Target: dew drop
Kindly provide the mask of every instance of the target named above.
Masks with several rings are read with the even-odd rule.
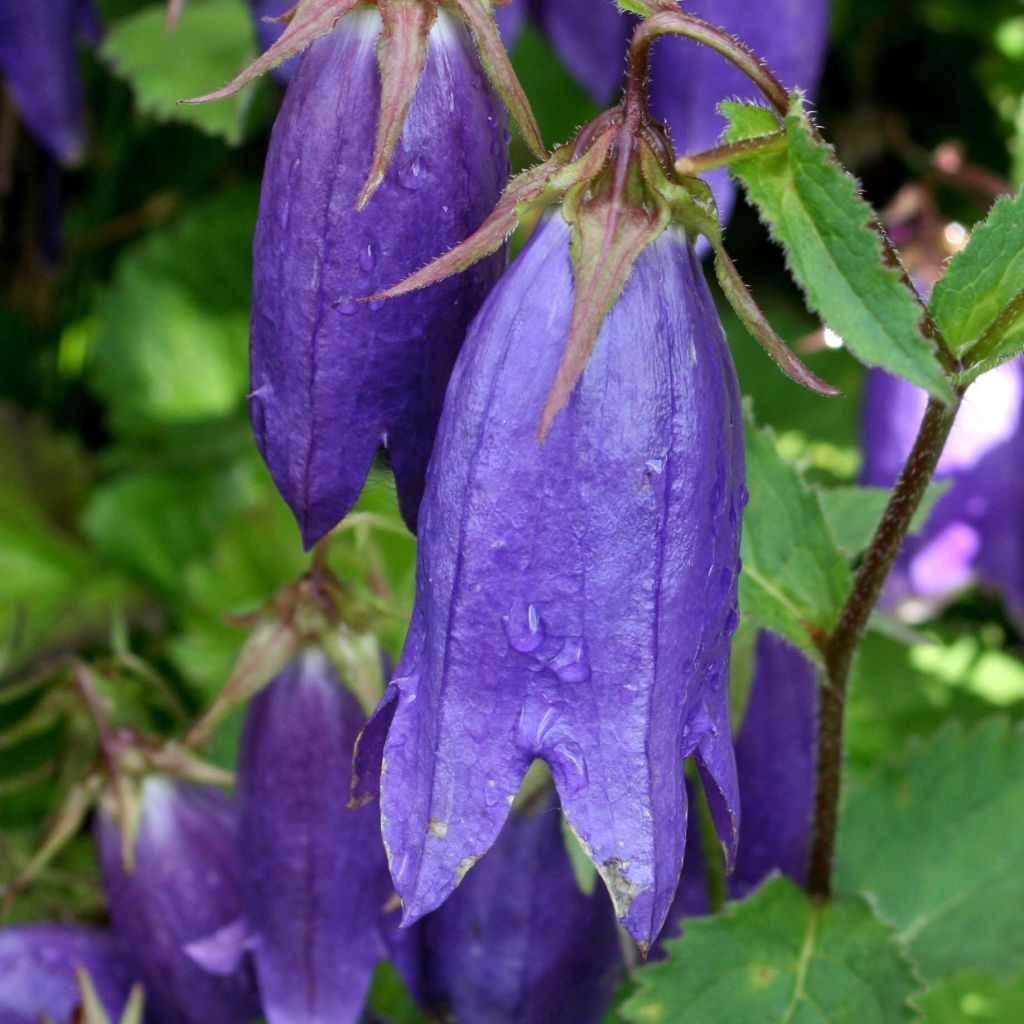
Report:
[[[342,316],[352,316],[356,314],[360,308],[360,304],[351,298],[340,299],[333,304],[333,308],[337,310]]]
[[[516,652],[527,654],[537,651],[545,639],[545,628],[535,605],[528,603],[523,598],[517,598],[508,614],[502,618],[509,644]]]
[[[553,748],[550,755],[552,771],[565,795],[570,796],[575,794],[587,784],[589,780],[585,757],[580,746],[573,741],[563,741]]]
[[[740,619],[736,608],[731,608],[727,616],[724,627],[725,635],[732,636],[738,628]]]
[[[748,488],[744,485],[741,485],[738,492],[738,499],[741,508],[746,507],[749,501],[750,496]]]
[[[379,311],[385,304],[385,300],[375,300],[367,304],[369,310],[373,312]]]
[[[359,254],[359,264],[362,269],[367,272],[372,271],[376,265],[377,260],[375,248],[373,242],[368,242]]]
[[[416,156],[399,175],[399,184],[404,188],[411,191],[419,191],[426,183],[427,178],[426,169],[426,164],[421,156]]]
[[[549,661],[548,666],[563,683],[575,683],[584,681],[589,678],[591,670],[585,654],[583,640],[576,638],[567,638],[559,652]]]

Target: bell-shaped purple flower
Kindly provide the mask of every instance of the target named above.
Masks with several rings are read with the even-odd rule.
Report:
[[[122,857],[122,837],[117,823],[102,809],[98,821],[98,845],[101,867],[113,925],[120,942],[133,953],[145,986],[147,1005],[159,1021],[177,1024],[246,1024],[260,1015],[250,970],[244,965],[225,978],[209,974],[187,953],[186,946],[222,931],[242,917],[235,810],[225,795],[212,788],[179,783],[163,777],[149,777],[143,784],[141,817],[132,871],[126,870]]]
[[[739,841],[735,869],[729,879],[729,896],[740,900],[775,870],[802,884],[806,882],[815,794],[817,755],[818,680],[816,667],[804,654],[773,633],[762,631],[757,638],[755,671],[742,726],[737,737],[736,755],[740,794],[744,809],[743,829]]]
[[[0,0],[0,74],[10,89],[19,112],[32,134],[60,163],[74,163],[81,157],[85,142],[85,115],[83,90],[77,52],[77,40],[83,35],[98,43],[100,32],[99,21],[91,0]]]
[[[81,968],[88,972],[101,1002],[113,1020],[119,1020],[136,975],[124,952],[109,934],[81,927],[53,925],[28,925],[0,929],[0,1020],[5,1024],[38,1024],[45,1017],[57,1024],[71,1024],[73,1011],[79,1006],[81,994],[75,972]]]
[[[580,890],[566,851],[557,801],[548,797],[533,813],[512,812],[493,848],[446,903],[421,922],[423,958],[422,990],[427,1004],[434,1010],[450,1011],[455,1020],[483,1024],[600,1024],[622,974],[622,956],[613,909],[602,886],[589,895]]]
[[[1024,535],[1019,528],[1019,511],[1024,498],[1024,364],[1016,360],[987,373],[970,387],[936,472],[936,479],[949,481],[950,490],[939,499],[922,531],[908,539],[887,584],[883,603],[916,619],[934,610],[976,580],[1001,590],[1016,613],[1024,612]],[[863,409],[864,484],[892,487],[911,449],[928,400],[917,387],[877,369],[868,374]]]
[[[755,102],[761,99],[756,87],[740,70],[713,51],[686,39],[664,38],[654,48],[650,89],[652,113],[669,125],[677,153],[697,152],[717,146],[726,125],[717,105],[728,98]],[[684,10],[736,35],[766,61],[787,88],[799,87],[814,92],[827,52],[830,0],[688,0]],[[724,167],[704,175],[715,195],[723,221],[730,215],[735,199],[735,185]]]
[[[238,768],[242,881],[248,923],[247,940],[253,956],[267,1024],[319,1021],[343,1024],[359,1020],[376,963],[388,956],[384,928],[398,923],[385,921],[385,908],[394,891],[387,869],[376,807],[348,807],[353,745],[365,718],[355,699],[340,684],[327,658],[317,650],[308,650],[252,701],[247,717]]]
[[[393,158],[380,186],[361,213],[355,207],[370,169],[380,103],[380,82],[375,48],[381,31],[381,16],[369,9],[348,15],[304,53],[276,122],[267,161],[256,237],[251,353],[251,413],[258,445],[309,546],[336,525],[355,503],[377,449],[388,446],[405,521],[415,528],[426,469],[450,371],[469,324],[504,265],[502,252],[441,284],[391,303],[359,301],[426,264],[475,230],[495,205],[508,172],[506,113],[486,79],[466,26],[441,9],[430,35],[427,62]]]
[[[679,879],[687,830],[683,758],[696,753],[724,844],[734,849],[738,813],[727,687],[731,632],[735,629],[740,515],[744,497],[741,411],[732,360],[696,257],[682,233],[673,227],[641,252],[599,335],[589,363],[541,445],[536,433],[564,348],[575,299],[568,225],[554,213],[505,275],[474,324],[449,389],[423,504],[416,609],[397,677],[364,738],[370,752],[391,715],[381,782],[382,822],[393,875],[410,921],[440,904],[496,840],[520,782],[535,756],[549,762],[567,818],[606,882],[619,916],[640,943],[649,943],[659,931]]]

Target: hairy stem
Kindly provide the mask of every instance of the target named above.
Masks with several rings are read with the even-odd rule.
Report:
[[[808,877],[808,891],[815,897],[826,900],[831,894],[833,864],[836,844],[843,752],[844,713],[852,662],[888,575],[930,483],[960,405],[959,398],[951,407],[935,399],[930,400],[913,448],[859,570],[836,627],[831,634],[825,648],[825,672],[819,716],[817,786],[814,817],[814,830]]]

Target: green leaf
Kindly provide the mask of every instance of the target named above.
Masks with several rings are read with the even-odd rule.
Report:
[[[747,428],[747,482],[751,497],[744,519],[741,552],[743,567],[740,583],[740,601],[745,617],[790,639],[812,657],[821,658],[811,635],[832,629],[850,586],[850,570],[828,527],[817,495],[805,482],[796,468],[781,457],[771,431]]]
[[[915,1005],[924,1013],[923,1024],[1010,1024],[1024,1020],[1024,974],[1009,984],[1004,983],[988,971],[967,971],[943,980],[933,989],[915,999]]]
[[[885,488],[850,486],[841,486],[819,490],[818,494],[825,516],[842,552],[849,557],[855,557],[867,548],[889,501],[891,491]],[[949,481],[930,487],[911,524],[911,533],[920,530],[927,521],[936,502],[950,487]]]
[[[934,345],[923,336],[920,325],[923,313],[916,297],[903,283],[898,271],[883,264],[883,251],[871,209],[859,196],[857,182],[838,164],[830,147],[814,139],[800,97],[796,95],[786,122],[788,147],[736,161],[732,169],[768,226],[774,239],[785,249],[791,274],[803,289],[810,307],[845,340],[846,346],[863,364],[880,366],[923,387],[940,398],[952,399],[952,390],[939,363]],[[728,142],[763,133],[767,122],[761,109],[730,103],[722,106],[732,125],[726,136]]]
[[[139,109],[160,121],[181,121],[238,145],[244,137],[247,112],[252,100],[252,92],[244,92],[225,101],[197,106],[179,105],[181,99],[210,92],[234,76],[258,56],[251,14],[243,0],[197,0],[187,5],[173,34],[165,30],[166,4],[153,4],[114,23],[107,32],[101,53],[111,64],[115,72],[132,86]]]
[[[251,505],[254,498],[253,466],[245,463],[176,470],[143,470],[116,478],[98,489],[84,516],[83,526],[103,556],[109,561],[173,598],[183,591],[185,571],[191,562],[205,558],[211,551],[227,516]]]
[[[945,274],[934,287],[930,307],[934,317],[955,352],[962,354],[978,341],[1007,305],[1024,290],[1024,190],[1015,196],[1001,198],[994,205],[985,221],[974,229],[968,245],[952,259]],[[1024,348],[1024,317],[1020,316],[986,358],[985,368],[990,368],[1020,353]]]
[[[619,1011],[623,1018],[633,1024],[845,1024],[894,1024],[917,1019],[908,1001],[916,986],[913,973],[890,929],[874,915],[866,900],[843,897],[819,906],[789,879],[773,878],[744,902],[731,904],[723,915],[687,920],[683,938],[666,942],[670,960],[641,969],[634,974],[640,988]]]
[[[841,826],[836,883],[841,890],[866,892],[873,898],[880,913],[894,924],[926,979],[933,980],[958,969],[987,968],[1007,976],[1024,970],[1024,929],[1020,929],[1020,910],[1024,903],[1024,777],[1024,733],[998,718],[965,735],[959,727],[946,729],[928,743],[913,742],[904,755],[851,786]]]
[[[99,309],[97,334],[90,341],[91,377],[94,387],[107,402],[114,429],[122,434],[148,434],[159,428],[220,418],[242,409],[248,385],[247,353],[251,283],[251,243],[256,214],[256,192],[248,187],[230,190],[128,249],[116,266],[113,282]]]

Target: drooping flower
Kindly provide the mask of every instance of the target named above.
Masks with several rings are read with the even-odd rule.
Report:
[[[1024,612],[1024,536],[1019,528],[1019,510],[1024,499],[1024,422],[1024,364],[1016,360],[984,375],[970,387],[936,472],[936,481],[947,481],[950,489],[937,502],[922,530],[908,539],[887,583],[883,604],[915,620],[929,614],[977,580],[1002,592],[1015,613]],[[926,408],[927,396],[915,386],[877,369],[868,374],[862,416],[865,485],[892,487],[911,449]]]
[[[686,831],[683,757],[696,752],[715,798],[716,818],[727,845],[735,843],[736,807],[727,692],[729,637],[734,626],[743,471],[739,400],[732,364],[710,296],[687,239],[672,228],[641,254],[628,283],[605,323],[589,366],[541,447],[535,434],[569,329],[574,289],[566,221],[556,212],[506,274],[475,323],[450,388],[424,503],[418,593],[411,632],[391,697],[398,701],[384,753],[382,816],[393,875],[410,919],[439,904],[496,838],[531,759],[542,756],[550,765],[568,818],[608,884],[620,916],[640,942],[657,935],[677,883]]]
[[[730,897],[740,900],[773,871],[781,872],[800,884],[806,883],[816,781],[817,747],[818,680],[816,667],[804,654],[773,633],[763,630],[757,638],[754,675],[743,722],[736,741],[736,756],[740,795],[744,809],[744,826],[738,846],[735,869],[728,881]]]
[[[507,174],[505,114],[495,93],[487,86],[467,30],[443,10],[431,31],[427,64],[389,169],[363,213],[355,208],[370,169],[381,92],[375,52],[382,24],[376,11],[361,11],[347,16],[302,57],[275,126],[267,162],[256,239],[251,357],[252,417],[258,445],[309,546],[338,523],[356,501],[378,448],[387,445],[405,519],[414,529],[429,455],[450,370],[472,317],[502,269],[501,254],[428,291],[388,305],[358,301],[420,267],[474,230],[495,204]]]
[[[119,1019],[127,1002],[131,986],[137,979],[126,954],[107,933],[76,926],[48,925],[26,925],[0,929],[0,1019],[5,1024],[38,1024],[44,1017],[58,1024],[71,1024],[73,1013],[80,1003],[81,994],[75,972],[80,969],[87,971],[103,1006],[114,1021]]]
[[[0,74],[10,89],[16,106],[29,131],[55,159],[64,164],[72,164],[81,158],[85,143],[85,113],[83,89],[76,44],[82,35],[95,43],[99,41],[100,25],[92,0],[1,0],[0,5]]]
[[[121,829],[105,809],[100,811],[97,826],[97,844],[111,918],[119,941],[132,953],[145,986],[147,1005],[159,1020],[180,1024],[246,1024],[260,1015],[254,983],[247,963],[223,978],[206,972],[189,954],[185,947],[223,932],[243,917],[234,808],[225,795],[210,787],[182,784],[165,777],[151,776],[142,783],[142,807],[133,870],[125,869]]]
[[[385,919],[385,907],[393,893],[380,834],[379,816],[375,807],[349,808],[348,802],[353,744],[365,718],[355,699],[342,687],[323,653],[309,649],[252,701],[246,720],[238,769],[242,885],[247,922],[245,942],[252,952],[267,1024],[320,1021],[342,1024],[359,1020],[375,964],[387,956],[386,930],[392,931],[397,923]]]
[[[580,889],[565,847],[557,801],[547,796],[531,811],[513,810],[497,842],[449,901],[420,923],[422,972],[418,987],[427,1005],[435,1011],[449,1011],[456,1020],[484,1024],[598,1024],[603,1018],[622,973],[622,957],[614,914],[606,893],[600,886],[589,896]]]

